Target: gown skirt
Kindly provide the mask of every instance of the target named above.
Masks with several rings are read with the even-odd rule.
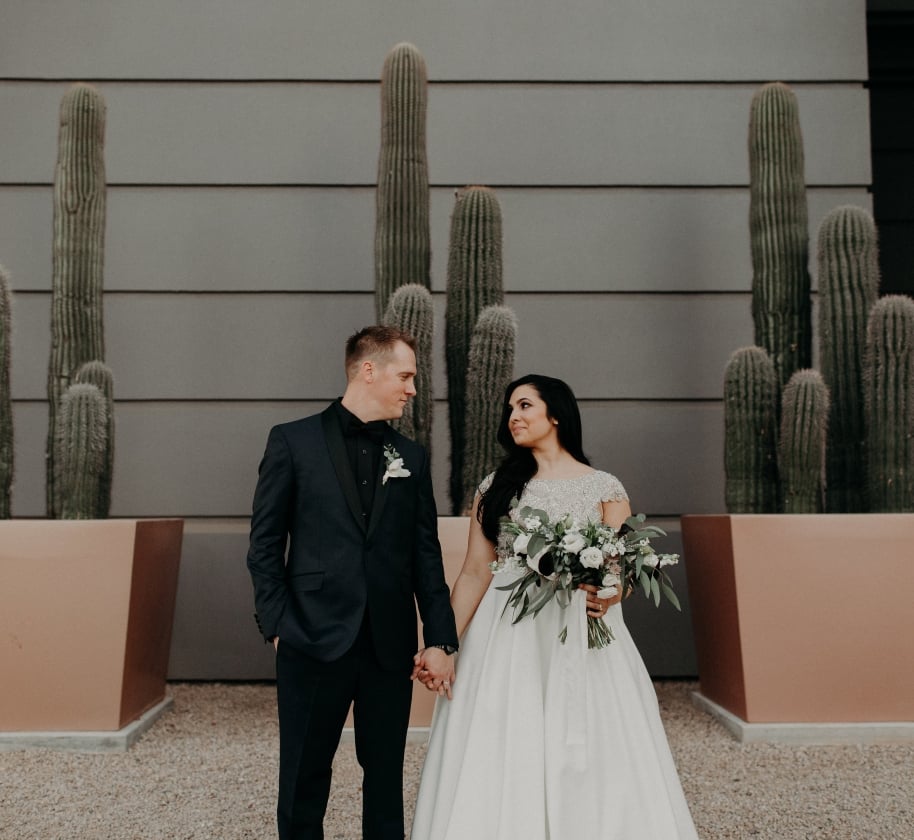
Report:
[[[651,680],[623,619],[621,605],[611,606],[604,619],[616,639],[605,649],[587,649],[585,594],[577,590],[566,609],[551,600],[538,615],[512,624],[512,609],[503,610],[510,593],[496,588],[510,581],[510,573],[495,574],[461,642],[452,700],[437,699],[411,834],[412,840],[565,840],[581,837],[609,840],[680,840],[697,837],[668,744]],[[559,641],[561,629],[568,626],[566,643]]]

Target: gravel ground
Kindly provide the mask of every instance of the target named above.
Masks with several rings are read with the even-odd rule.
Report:
[[[128,753],[80,754],[41,750],[0,752],[0,839],[13,840],[135,839],[226,840],[275,837],[274,813],[277,749],[274,691],[272,684],[171,684],[175,704]],[[692,682],[657,682],[656,687],[667,732],[699,834],[705,840],[760,838],[847,840],[883,840],[914,837],[914,744],[800,747],[737,743],[711,718],[691,706]],[[337,756],[334,784],[326,823],[328,840],[359,839],[360,775],[351,744],[343,744]],[[423,744],[407,745],[405,787],[409,822],[425,748]]]

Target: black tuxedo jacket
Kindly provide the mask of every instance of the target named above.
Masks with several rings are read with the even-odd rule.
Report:
[[[320,414],[277,426],[270,431],[254,497],[248,563],[253,582],[258,625],[266,640],[275,636],[320,661],[332,661],[346,652],[355,642],[367,604],[376,655],[382,668],[410,670],[417,643],[415,608],[418,601],[425,643],[457,645],[455,624],[442,564],[428,455],[424,448],[388,427],[383,442],[398,452],[411,476],[381,480],[388,464],[382,453],[370,520],[365,523],[339,420],[332,405]]]

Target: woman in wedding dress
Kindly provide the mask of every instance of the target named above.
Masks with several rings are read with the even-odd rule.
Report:
[[[510,582],[512,573],[491,574],[500,518],[509,514],[512,500],[545,511],[553,521],[566,515],[619,527],[632,512],[624,488],[615,476],[592,469],[583,453],[580,415],[571,389],[561,380],[530,374],[509,385],[497,438],[509,454],[496,472],[483,480],[473,506],[466,559],[451,594],[461,644],[454,687],[436,683],[424,669],[420,650],[415,673],[429,688],[454,697],[437,701],[412,827],[411,840],[566,840],[581,836],[623,840],[675,840],[697,837],[662,725],[652,683],[623,620],[619,597],[599,599],[594,591],[576,591],[566,610],[553,599],[536,615],[512,624],[512,608],[504,609],[510,593],[495,588]],[[616,639],[604,649],[587,649],[587,615],[605,620]],[[558,636],[567,624],[566,643]]]

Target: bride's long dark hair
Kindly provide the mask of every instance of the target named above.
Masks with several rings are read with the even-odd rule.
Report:
[[[526,484],[536,474],[537,464],[531,449],[515,444],[508,425],[512,409],[509,402],[514,390],[523,385],[531,385],[546,405],[548,418],[558,422],[556,428],[560,445],[579,462],[589,465],[589,460],[583,453],[581,417],[574,394],[565,382],[556,378],[535,374],[529,374],[510,383],[505,390],[502,413],[496,438],[507,454],[495,472],[491,486],[482,494],[477,511],[477,517],[487,538],[494,543],[498,536],[500,518],[507,514],[512,499],[520,496]]]

